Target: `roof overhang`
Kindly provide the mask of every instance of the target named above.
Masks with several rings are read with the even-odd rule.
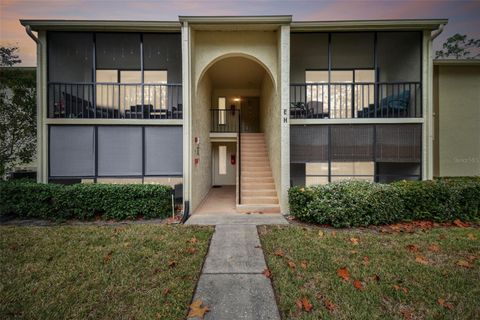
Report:
[[[301,22],[299,21],[291,23],[291,32],[298,31],[310,32],[319,31],[319,32],[326,31],[382,31],[380,30],[391,31],[434,30],[438,29],[440,25],[448,23],[448,19],[405,19],[401,20],[354,20],[332,21],[309,21]]]
[[[480,66],[480,59],[434,59],[433,62],[434,65],[443,66]]]
[[[187,23],[192,29],[199,30],[216,30],[237,31],[260,30],[274,30],[283,25],[289,25],[292,21],[292,15],[277,15],[275,16],[269,15],[267,16],[179,16],[179,20],[182,24]]]
[[[37,31],[116,31],[133,31],[150,32],[163,31],[178,32],[181,28],[180,22],[168,21],[148,21],[112,20],[20,20],[20,23],[24,26],[30,26],[32,30]]]

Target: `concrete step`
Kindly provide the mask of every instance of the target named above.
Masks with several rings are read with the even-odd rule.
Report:
[[[243,163],[241,171],[243,175],[244,172],[253,171],[261,172],[264,171],[269,172],[271,171],[269,166],[268,166],[248,165],[248,166],[244,164]]]
[[[245,178],[251,177],[255,177],[264,178],[262,177],[268,178],[272,177],[272,175],[271,171],[242,171],[241,176]]]
[[[242,204],[270,204],[268,205],[278,204],[278,200],[276,196],[270,197],[272,196],[261,196],[263,197],[257,196],[243,196],[242,194],[242,201],[241,199]]]
[[[241,180],[242,188],[250,184],[274,184],[274,180],[273,177],[245,177],[245,176],[241,178]]]
[[[271,197],[276,197],[276,190],[274,189],[252,189],[245,187],[245,189],[241,192],[242,197],[253,197],[257,196],[264,197],[262,196]]]
[[[273,182],[261,182],[265,180],[266,179],[262,179],[262,181],[258,182],[247,181],[243,181],[241,182],[242,192],[248,190],[262,190],[266,189],[275,190],[275,186]]]
[[[279,205],[258,205],[244,204],[240,204],[236,206],[237,211],[240,212],[261,213],[279,213],[281,212],[280,207]]]

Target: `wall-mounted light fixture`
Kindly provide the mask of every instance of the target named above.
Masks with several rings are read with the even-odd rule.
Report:
[[[238,102],[242,100],[239,98],[234,98],[233,101]]]

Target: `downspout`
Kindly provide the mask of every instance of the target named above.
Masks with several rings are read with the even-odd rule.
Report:
[[[37,182],[44,182],[45,177],[41,163],[43,158],[43,151],[41,146],[43,137],[42,132],[42,125],[41,94],[42,94],[41,79],[42,75],[40,61],[38,61],[38,57],[40,56],[42,44],[36,35],[32,31],[30,25],[26,25],[25,30],[29,37],[33,39],[37,45],[37,60],[36,83],[37,90],[36,94],[36,98],[37,122]]]
[[[436,38],[443,32],[445,25],[446,24],[440,24],[439,28],[433,31],[432,31],[431,35],[431,39],[432,41]]]

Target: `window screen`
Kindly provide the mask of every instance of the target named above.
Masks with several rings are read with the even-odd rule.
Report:
[[[89,33],[53,32],[48,32],[48,68],[49,72],[48,76],[50,82],[91,82],[93,69],[93,34]]]
[[[400,124],[398,125],[377,125],[376,134],[376,139],[377,143],[376,148],[376,161],[381,162],[421,162],[421,140],[422,134],[421,129],[421,125],[415,124]]]
[[[98,128],[98,176],[123,176],[142,175],[142,127],[111,126],[102,126]]]
[[[132,33],[98,33],[96,36],[96,63],[98,69],[121,69],[140,70],[141,66],[140,45],[140,34]]]
[[[290,146],[291,162],[295,163],[310,162],[320,162],[328,160],[328,126],[315,125],[313,126],[291,126],[290,131]]]
[[[374,33],[332,33],[331,37],[332,53],[332,68],[350,68],[354,69],[359,68],[374,68]]]
[[[183,133],[181,126],[164,126],[160,127],[154,126],[145,127],[145,175],[181,175],[183,171],[183,145],[182,141]]]
[[[331,127],[331,153],[332,151],[331,159],[337,161],[373,161],[373,146],[374,128],[370,125],[338,125]]]
[[[168,83],[181,83],[182,78],[181,43],[181,35],[178,33],[172,33],[170,34],[165,33],[161,34],[143,34],[144,56],[144,70],[164,70],[168,71]]]
[[[94,176],[95,172],[95,160],[94,153],[95,149],[94,126],[50,126],[50,146],[49,144],[50,170],[49,175],[52,177],[73,177]]]
[[[291,33],[290,48],[291,52],[290,57],[290,74],[292,83],[298,83],[305,82],[305,70],[310,69],[328,69],[328,33]]]

